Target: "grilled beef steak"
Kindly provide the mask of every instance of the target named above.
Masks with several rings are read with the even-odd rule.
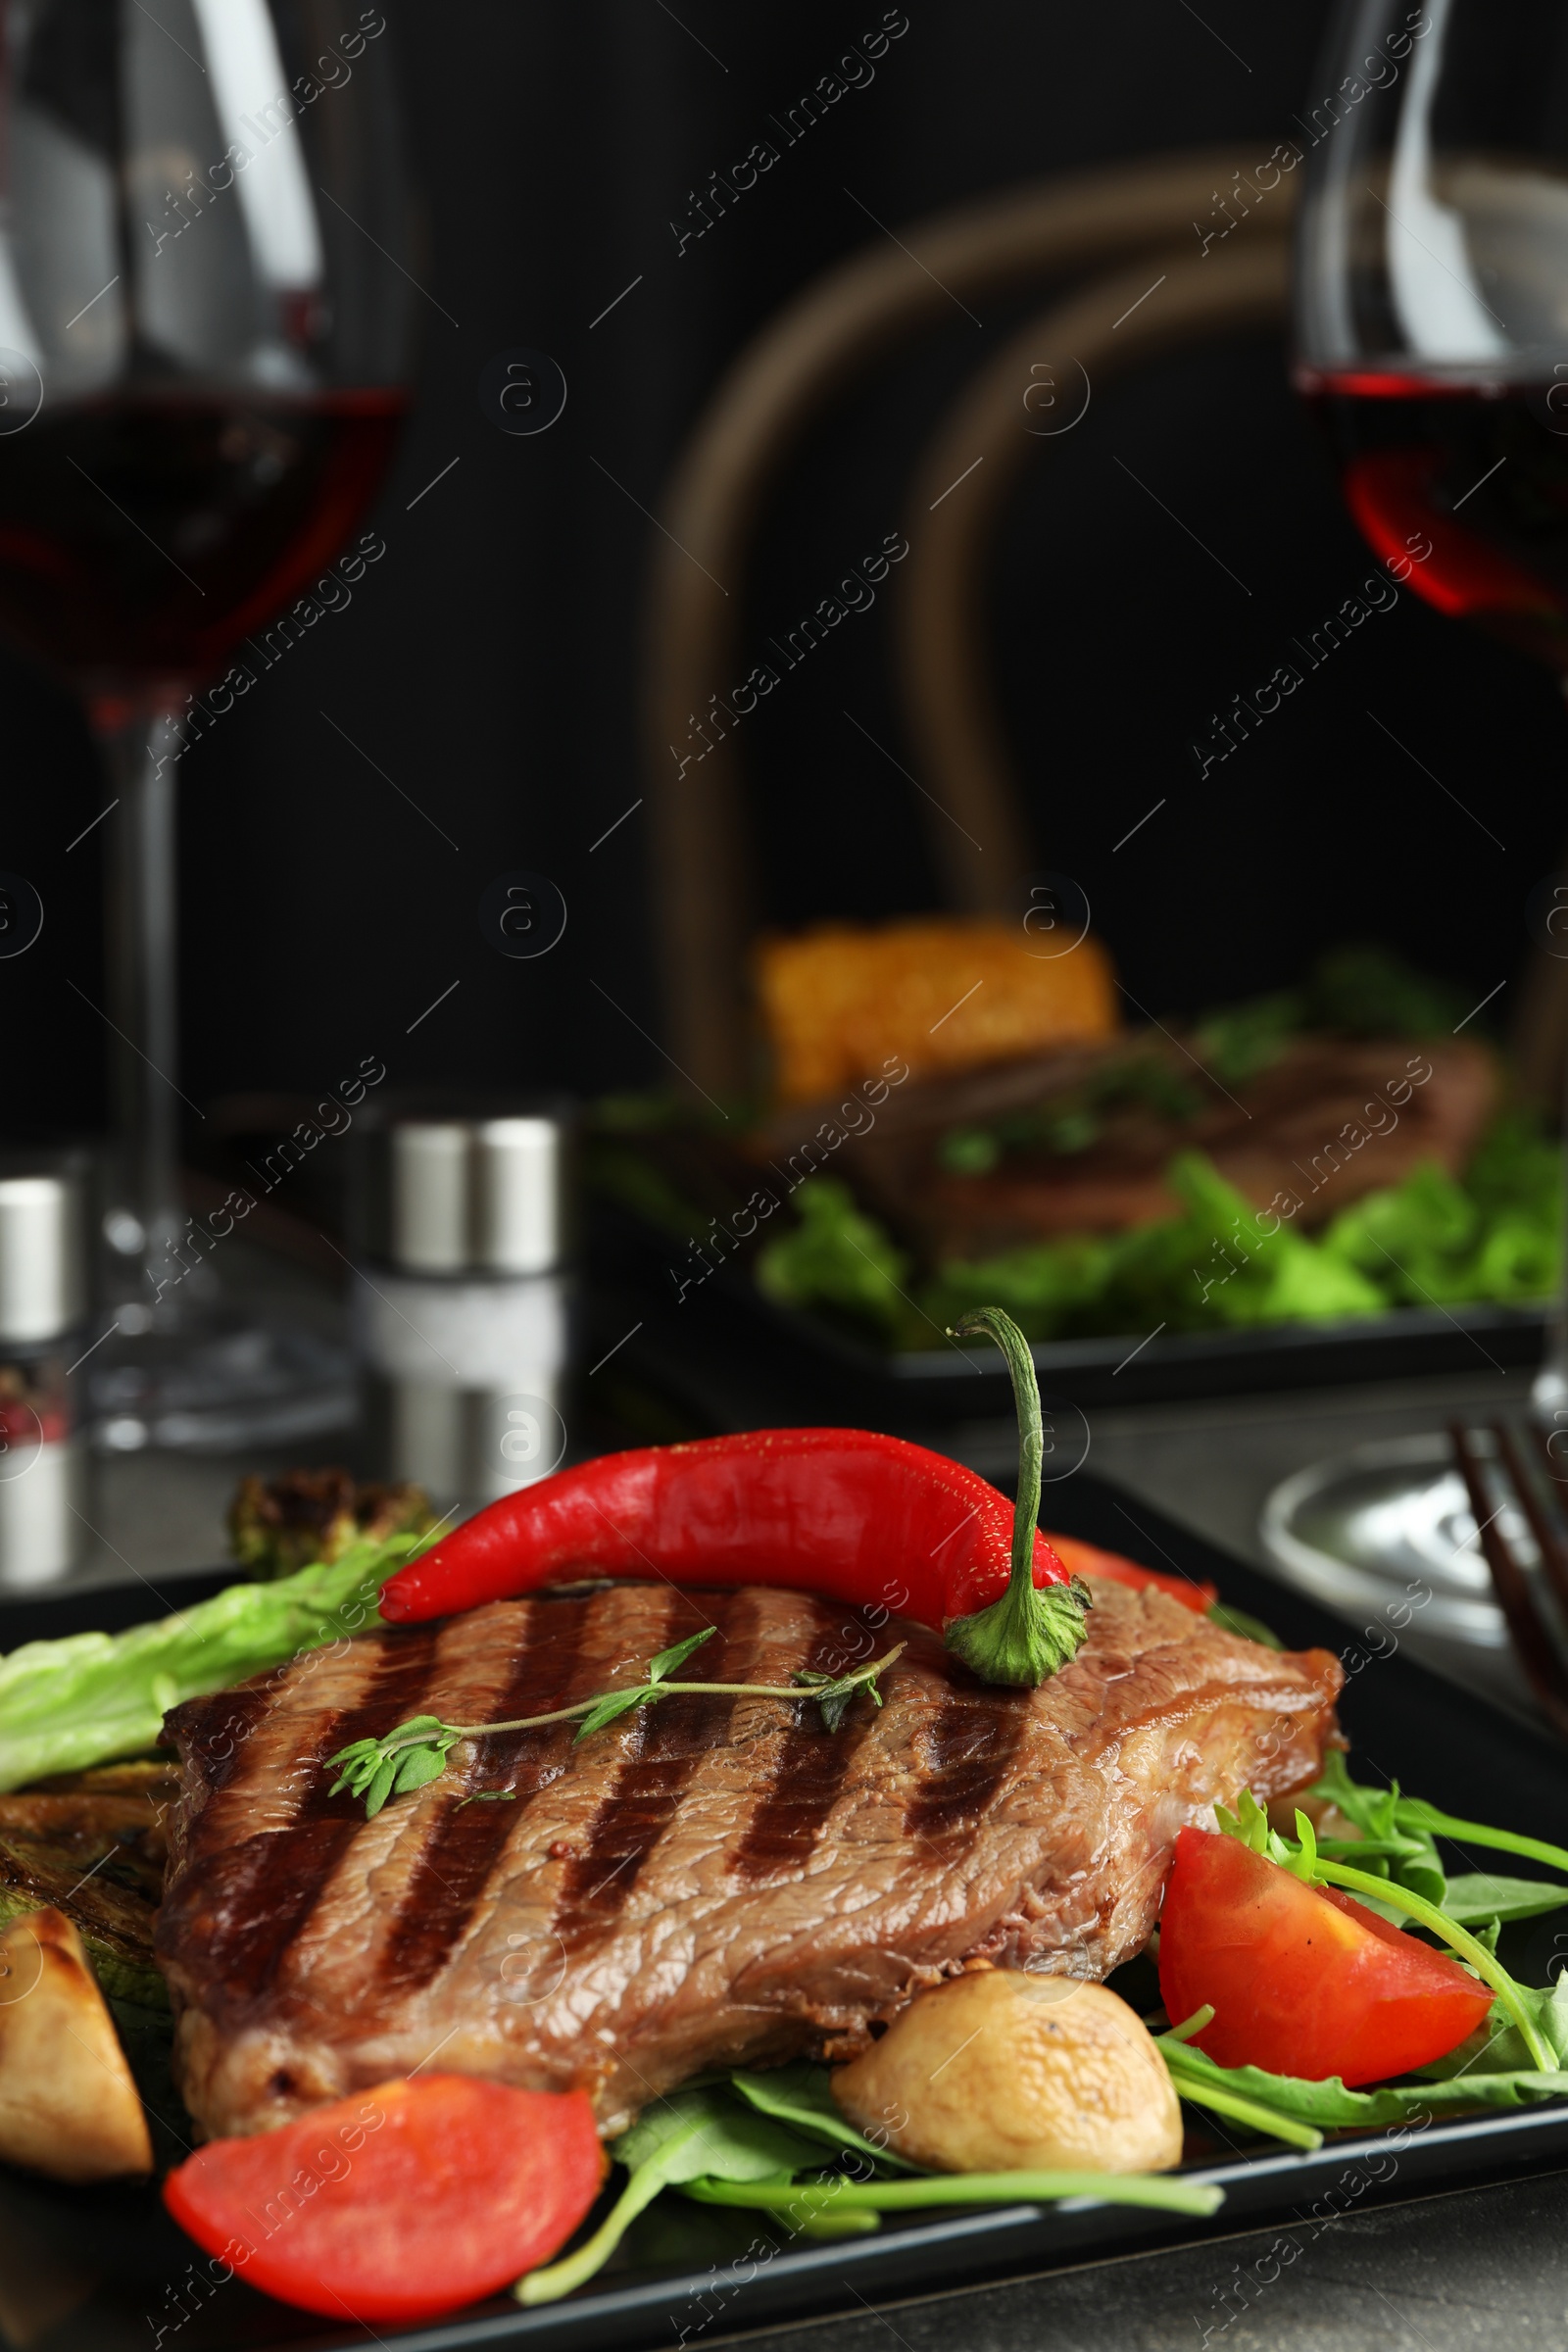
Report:
[[[851,1610],[775,1589],[685,1592],[652,1584],[499,1603],[416,1630],[376,1633],[175,1710],[168,1721],[184,1772],[157,1946],[178,2010],[176,2061],[186,2104],[209,2134],[259,2132],[350,2090],[432,2063],[533,2087],[586,2086],[608,2131],[701,2069],[863,2047],[869,2025],[971,1955],[1101,1978],[1147,1939],[1177,1830],[1250,1786],[1264,1796],[1297,1787],[1319,1769],[1342,1674],[1327,1651],[1280,1655],[1225,1633],[1164,1595],[1099,1584],[1086,1644],[1069,1667],[1034,1693],[982,1687],[923,1629],[893,1620],[872,1633]],[[687,1694],[637,1711],[574,1746],[571,1723],[459,1746],[444,1777],[367,1821],[361,1803],[327,1793],[331,1753],[421,1711],[467,1724],[540,1713],[639,1677],[648,1656],[710,1621],[719,1629],[699,1654],[703,1680],[787,1683],[797,1667],[841,1670],[904,1635],[909,1647],[885,1679],[882,1710],[860,1695],[836,1733],[810,1704]]]
[[[1092,1141],[1015,1143],[987,1173],[959,1174],[943,1163],[943,1139],[956,1129],[1005,1123],[1019,1111],[1081,1107],[1087,1054],[1060,1065],[1066,1086],[1051,1085],[1051,1063],[1008,1066],[903,1089],[872,1128],[845,1144],[844,1167],[864,1198],[932,1262],[992,1252],[1063,1234],[1123,1231],[1182,1213],[1183,1203],[1166,1181],[1172,1156],[1182,1149],[1200,1149],[1253,1206],[1315,1228],[1374,1188],[1396,1184],[1429,1161],[1455,1175],[1468,1164],[1499,1098],[1496,1057],[1465,1038],[1435,1046],[1305,1036],[1293,1040],[1270,1066],[1232,1092],[1219,1087],[1192,1112],[1178,1115],[1148,1099],[1102,1110],[1088,1120]],[[1197,1084],[1206,1076],[1174,1043],[1160,1054],[1141,1045],[1138,1063],[1164,1070],[1167,1083]],[[1102,1073],[1116,1067],[1107,1048],[1099,1060]]]

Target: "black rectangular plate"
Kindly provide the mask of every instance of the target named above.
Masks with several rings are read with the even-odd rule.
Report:
[[[370,2335],[287,2310],[236,2280],[214,2283],[207,2263],[168,2219],[152,2189],[69,2190],[0,2167],[0,2328],[26,2312],[58,2314],[46,2336],[50,2352],[207,2352],[394,2341],[402,2352],[456,2352],[513,2344],[540,2352],[636,2352],[747,2328],[1202,2238],[1269,2219],[1316,2221],[1433,2189],[1568,2164],[1568,2104],[1434,2124],[1421,2131],[1342,2136],[1311,2156],[1266,2144],[1189,2169],[1225,2186],[1227,2201],[1211,2222],[1095,2204],[983,2210],[889,2221],[874,2237],[794,2247],[773,2238],[760,2217],[660,2199],[602,2278],[565,2303],[529,2312],[503,2297],[447,2321]],[[1369,1664],[1348,1685],[1341,1713],[1364,1778],[1391,1778],[1462,1816],[1540,1836],[1568,1834],[1568,1751],[1394,1654]],[[1052,1526],[1160,1567],[1216,1583],[1225,1598],[1268,1621],[1292,1646],[1342,1647],[1340,1621],[1110,1486],[1083,1472],[1052,1492]],[[145,1615],[145,1588],[0,1604],[0,1649],[93,1623],[113,1628]],[[1511,1965],[1533,1982],[1544,1982],[1564,1922],[1561,1914],[1512,1930]],[[182,1602],[231,1580],[231,1571],[180,1582]]]
[[[929,1348],[890,1352],[824,1319],[776,1304],[758,1289],[746,1263],[725,1263],[698,1281],[692,1253],[625,1212],[600,1209],[595,1218],[596,1307],[592,1360],[636,1325],[615,1377],[635,1368],[654,1392],[677,1398],[705,1427],[741,1428],[765,1419],[777,1424],[842,1423],[910,1434],[956,1421],[1012,1416],[1009,1375],[995,1348],[951,1344],[933,1325]],[[1543,1307],[1483,1304],[1395,1310],[1370,1318],[1198,1333],[1147,1334],[1036,1343],[1032,1350],[1043,1395],[1080,1406],[1141,1403],[1476,1371],[1487,1364],[1533,1365],[1540,1361],[1544,1322]]]

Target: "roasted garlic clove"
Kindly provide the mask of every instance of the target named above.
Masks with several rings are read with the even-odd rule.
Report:
[[[1177,2097],[1159,2050],[1132,2008],[1102,1985],[1057,1975],[987,1970],[962,1976],[919,1995],[867,2053],[834,2072],[831,2084],[839,2107],[862,2133],[928,2169],[958,2172],[1055,2170],[1130,2173],[1168,2170],[1181,2160],[1182,2132]]]

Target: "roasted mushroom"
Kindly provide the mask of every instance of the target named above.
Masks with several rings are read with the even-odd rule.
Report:
[[[1134,2010],[1104,1986],[1057,1975],[985,1969],[963,1975],[919,1995],[870,2049],[831,2077],[836,2103],[861,2132],[929,2169],[957,2172],[1051,2170],[1125,2173],[1168,2170],[1181,2160],[1182,2134],[1177,2096],[1160,2052]]]

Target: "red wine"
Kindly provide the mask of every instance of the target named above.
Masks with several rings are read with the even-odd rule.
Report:
[[[0,438],[0,627],[33,655],[94,688],[135,691],[154,682],[199,679],[219,667],[248,631],[268,621],[337,555],[386,470],[405,402],[402,392],[359,389],[295,399],[216,391],[154,390],[44,410],[29,426]]]
[[[1568,384],[1488,385],[1389,371],[1314,375],[1302,382],[1341,462],[1345,500],[1367,540],[1408,585],[1441,611],[1474,621],[1560,670],[1568,672]]]

